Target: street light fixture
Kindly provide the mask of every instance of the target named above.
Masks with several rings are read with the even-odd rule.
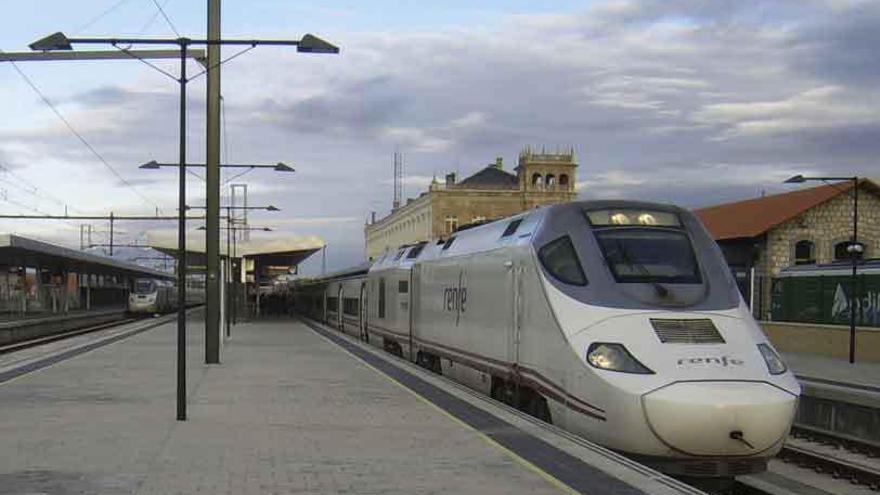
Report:
[[[824,182],[835,181],[852,181],[853,198],[852,239],[846,250],[849,254],[851,259],[850,297],[849,298],[850,320],[849,359],[849,363],[855,363],[856,327],[857,277],[858,261],[864,249],[863,245],[858,240],[858,200],[859,176],[845,177],[807,177],[799,174],[785,180],[784,183],[793,184],[803,183],[809,181],[820,181]]]
[[[279,172],[293,172],[296,170],[283,162],[279,162],[273,165],[265,164],[221,164],[220,168],[251,168],[249,169],[263,168],[272,169]],[[158,169],[162,167],[177,167],[180,165],[173,163],[160,163],[154,160],[152,160],[139,166],[138,169]],[[206,163],[188,163],[186,167],[202,168],[206,167]]]
[[[186,420],[186,361],[185,357],[186,337],[186,265],[185,220],[186,190],[185,185],[186,163],[186,86],[189,81],[186,70],[186,61],[189,48],[194,45],[212,46],[233,45],[255,47],[259,45],[282,46],[296,46],[299,53],[339,53],[337,47],[309,33],[299,40],[225,40],[212,37],[209,29],[209,39],[171,38],[70,38],[59,31],[28,45],[32,50],[43,52],[73,50],[73,44],[109,44],[117,48],[121,45],[177,45],[180,55],[180,74],[177,78],[155,67],[178,82],[180,87],[179,141],[179,168],[178,247],[179,251],[177,337],[177,420]],[[207,247],[208,266],[207,281],[206,346],[206,364],[219,363],[219,337],[211,330],[220,324],[214,312],[219,312],[219,283],[216,276],[219,266],[219,176],[216,184],[209,180],[207,195],[209,205],[217,205],[207,211],[208,228],[207,235]],[[219,81],[213,86],[210,75],[223,61],[211,65],[210,60],[204,73],[209,73],[208,101],[210,105],[214,95],[210,89],[214,87],[219,100]],[[211,177],[213,168],[208,168],[209,179]],[[219,2],[214,7],[219,8]],[[217,20],[219,27],[219,14]]]

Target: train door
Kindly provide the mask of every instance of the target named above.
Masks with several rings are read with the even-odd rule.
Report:
[[[337,308],[337,328],[344,331],[343,314],[343,286],[341,282],[338,289]]]
[[[517,383],[519,382],[518,368],[519,360],[519,348],[521,332],[521,318],[523,301],[522,292],[523,269],[520,263],[516,261],[507,261],[510,263],[508,271],[511,302],[511,314],[508,321],[510,322],[509,335],[507,340],[508,344],[508,362],[514,363],[514,378]]]
[[[328,287],[325,287],[322,296],[321,320],[324,324],[328,323],[327,303],[328,295],[327,297]]]
[[[367,282],[362,280],[360,288],[359,315],[360,335],[363,340],[369,342],[369,337],[367,325]]]

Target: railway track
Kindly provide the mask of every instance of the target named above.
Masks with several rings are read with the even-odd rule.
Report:
[[[108,322],[80,327],[54,334],[5,345],[0,347],[0,355],[9,353],[73,337],[84,334],[106,329],[139,320],[139,318],[127,317]]]
[[[816,449],[806,442],[796,445],[787,444],[779,454],[779,458],[786,462],[794,463],[801,467],[808,468],[820,473],[826,474],[836,479],[847,480],[854,484],[864,485],[874,491],[880,491],[880,462],[874,462],[873,456],[865,455],[865,442],[858,442],[862,444],[859,451],[849,450],[864,455],[865,459],[855,459],[829,453],[828,449]],[[824,434],[824,438],[835,437],[831,440],[834,446],[847,445],[854,445],[856,441]],[[870,446],[870,452],[877,453],[876,446]],[[823,444],[812,441],[819,446]]]

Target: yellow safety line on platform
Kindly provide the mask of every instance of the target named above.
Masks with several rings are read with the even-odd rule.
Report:
[[[468,424],[399,381],[380,370],[353,353],[312,328],[307,324],[303,324],[320,337],[353,357],[362,364],[386,379],[414,396],[419,400],[465,428],[475,433],[478,437],[491,446],[500,451],[522,466],[527,468],[556,488],[565,493],[577,495],[581,493],[544,470],[505,447],[487,435]],[[369,352],[373,349],[365,349]]]

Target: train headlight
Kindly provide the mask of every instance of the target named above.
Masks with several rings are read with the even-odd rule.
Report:
[[[787,371],[787,367],[784,363],[779,355],[766,343],[759,343],[757,346],[768,368],[768,371],[773,375],[778,375]]]
[[[642,374],[654,374],[654,372],[645,366],[629,353],[627,349],[621,344],[615,343],[601,343],[597,342],[590,345],[587,354],[587,360],[591,366],[599,369],[629,373]]]

